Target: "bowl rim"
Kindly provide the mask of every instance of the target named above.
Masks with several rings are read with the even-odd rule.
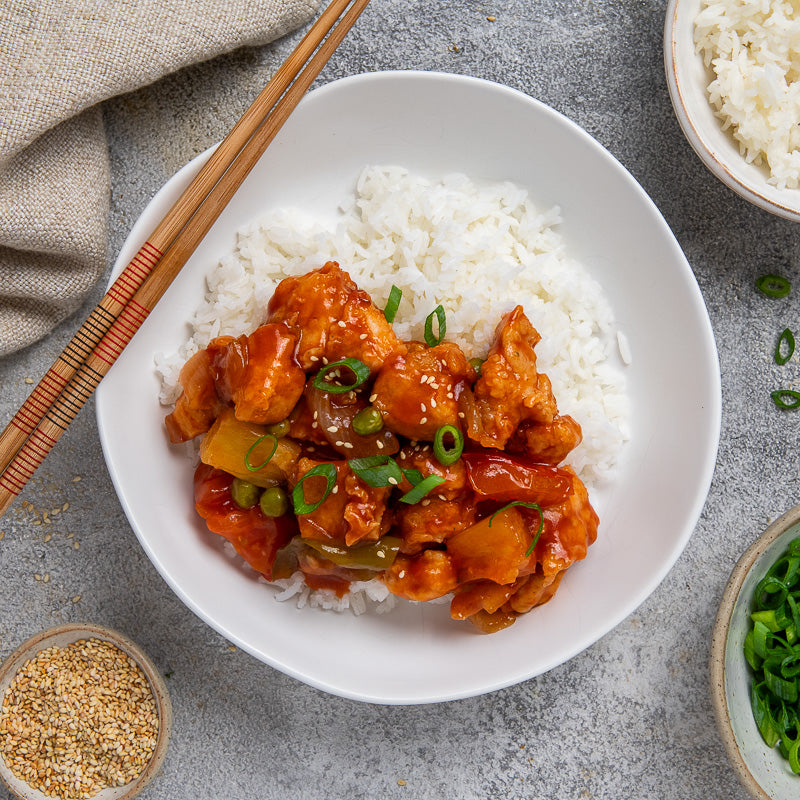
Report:
[[[159,719],[159,730],[152,756],[140,774],[126,785],[101,790],[95,797],[102,799],[108,789],[119,790],[113,796],[114,800],[127,800],[137,795],[149,785],[163,764],[171,736],[173,712],[169,693],[163,676],[140,646],[127,636],[116,630],[97,624],[76,622],[63,624],[43,630],[24,641],[7,657],[0,664],[0,685],[8,678],[12,678],[27,661],[51,645],[50,641],[67,637],[59,647],[85,639],[96,638],[114,645],[131,657],[142,670],[152,691]],[[14,780],[23,782],[14,775],[0,754],[0,781],[9,791],[13,797],[20,797],[16,789],[8,779],[12,775]],[[32,797],[47,797],[34,787],[26,783],[33,793]]]
[[[733,569],[724,590],[714,623],[710,649],[709,664],[711,697],[716,724],[728,756],[743,786],[758,800],[772,800],[770,795],[762,788],[748,767],[737,744],[731,724],[726,689],[726,650],[731,618],[743,585],[751,569],[765,551],[790,528],[800,523],[800,503],[784,513],[767,527],[765,531],[754,541],[740,557]]]
[[[745,199],[764,210],[795,222],[800,222],[800,189],[787,191],[797,191],[798,202],[793,206],[768,197],[738,177],[723,155],[716,153],[708,146],[698,130],[695,121],[696,115],[691,106],[685,99],[686,94],[679,78],[676,30],[680,3],[686,4],[686,0],[668,0],[665,19],[663,42],[664,64],[668,91],[678,123],[692,148],[707,168],[728,187]]]

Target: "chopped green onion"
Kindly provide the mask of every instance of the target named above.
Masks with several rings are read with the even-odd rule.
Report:
[[[750,616],[752,627],[745,637],[743,651],[752,672],[751,693],[751,705],[754,719],[763,739],[769,747],[778,746],[793,772],[800,775],[800,645],[796,644],[798,627],[800,623],[800,537],[793,540],[785,552],[770,567],[754,589]]]
[[[402,295],[402,290],[396,286],[392,285],[384,312],[385,319],[390,323],[393,322],[397,312]]]
[[[520,501],[512,501],[494,512],[489,519],[489,527],[491,527],[493,521],[496,516],[502,512],[514,506],[521,506],[538,511],[539,517],[539,524],[537,530],[529,547],[525,554],[526,559],[532,554],[543,530],[544,524],[544,518],[542,509],[537,503]]]
[[[445,479],[436,475],[429,475],[418,482],[417,482],[411,490],[398,499],[399,501],[410,505],[418,502],[422,499],[431,491],[438,486],[445,482]],[[407,477],[410,470],[404,471]],[[412,478],[409,478],[410,483]]]
[[[791,330],[787,328],[780,335],[778,339],[774,355],[775,362],[779,365],[784,365],[790,360],[794,352],[795,346],[795,340]]]
[[[429,347],[437,346],[444,338],[446,331],[446,319],[444,309],[440,303],[434,310],[425,320],[424,335],[425,340]],[[438,323],[438,335],[433,335],[433,322],[435,316]]]
[[[481,370],[482,366],[485,361],[486,360],[478,357],[470,358],[468,363],[473,367],[479,378],[481,376]]]
[[[770,393],[773,401],[777,407],[786,410],[794,410],[800,407],[800,392],[792,390],[776,390]]]
[[[433,448],[434,454],[436,458],[442,466],[448,466],[456,461],[460,458],[463,451],[464,443],[463,435],[459,429],[452,425],[444,425],[437,429],[434,437]],[[448,448],[445,445],[444,440],[447,435],[452,436],[453,442],[452,447]]]
[[[341,360],[331,363],[322,368],[314,378],[313,385],[318,389],[333,393],[343,393],[356,389],[368,380],[370,375],[370,370],[368,366],[358,359],[352,358],[346,358]],[[336,384],[332,383],[326,379],[327,375],[338,367],[345,367],[352,371],[356,380],[350,384]]]
[[[336,467],[330,463],[319,464],[308,471],[303,476],[296,484],[292,492],[292,499],[295,515],[302,515],[309,514],[316,510],[328,497],[331,493],[336,483],[337,477]],[[320,500],[311,504],[306,502],[302,484],[309,478],[322,475],[326,480],[326,488],[324,493]]]
[[[403,481],[403,474],[396,461],[387,455],[376,455],[352,459],[347,462],[350,468],[359,478],[372,487],[396,486]]]
[[[268,433],[258,438],[251,446],[246,453],[244,460],[245,466],[249,471],[256,472],[258,471],[268,464],[276,452],[278,445],[278,440],[275,435]],[[261,464],[255,466],[250,463],[250,457],[255,448],[265,439],[272,439],[273,443],[272,449],[269,455]]]
[[[765,295],[771,298],[781,298],[787,296],[790,292],[791,286],[789,281],[784,277],[772,274],[768,274],[760,277],[756,282],[756,288]]]
[[[412,469],[402,469],[402,471],[407,480],[414,486],[418,485],[423,479],[423,475],[419,470],[411,468]]]

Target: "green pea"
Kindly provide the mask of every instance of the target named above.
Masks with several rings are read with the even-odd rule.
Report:
[[[273,487],[265,490],[261,496],[260,501],[260,506],[261,510],[266,516],[273,517],[278,517],[284,515],[288,510],[289,506],[289,502],[287,494],[281,487]]]
[[[290,423],[288,419],[281,420],[283,421],[266,426],[267,433],[279,438],[286,436],[289,432],[290,428]]]
[[[231,487],[231,494],[234,501],[238,506],[244,509],[248,509],[254,506],[258,503],[261,490],[258,486],[242,479],[238,478],[234,478]]]
[[[366,436],[376,433],[383,428],[383,421],[381,413],[378,409],[373,406],[368,406],[360,411],[354,416],[351,424],[354,432],[359,435]]]

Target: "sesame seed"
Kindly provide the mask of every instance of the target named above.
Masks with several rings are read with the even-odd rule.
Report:
[[[399,577],[401,579],[405,577],[405,570],[401,570],[398,575],[398,579]]]
[[[373,393],[369,398],[369,402],[372,403],[377,399],[377,394]]]
[[[465,417],[465,413],[460,411],[458,413],[458,417],[462,419],[466,418]]]
[[[343,446],[347,449],[353,449],[354,447],[354,445],[353,444],[349,442],[345,442]]]
[[[347,327],[346,323],[342,320],[338,320],[338,322],[337,323],[339,327],[344,329],[345,328]]]
[[[339,440],[335,442],[335,446],[340,447],[344,446],[344,442],[340,440]]]
[[[46,795],[67,800],[93,796],[105,788],[125,785],[140,775],[153,755],[159,731],[159,718],[153,693],[143,672],[128,655],[110,643],[91,638],[62,647],[49,647],[30,659],[18,670],[5,694],[0,712],[0,736],[3,758],[15,776]]]
[[[327,431],[331,433],[335,433],[338,429],[338,427],[332,425],[327,428]]]
[[[359,337],[360,340],[363,341],[367,339],[368,338],[368,334],[364,333],[362,333]]]
[[[430,402],[431,408],[436,408],[437,404],[435,399],[433,398],[431,398]]]
[[[337,494],[339,489],[338,485],[335,485],[331,491],[331,494]]]
[[[314,355],[308,357],[311,362],[315,362],[319,361],[319,357]]]
[[[390,475],[387,479],[390,484],[394,485],[398,485],[398,482],[396,478]]]
[[[376,443],[378,449],[384,449],[384,444],[381,440],[377,440]]]
[[[421,384],[425,384],[427,382],[428,376],[424,374],[421,377],[420,382]]]
[[[420,424],[422,425],[426,424],[428,418],[423,416],[420,420]]]
[[[420,404],[420,409],[422,412],[426,412],[427,409],[425,404],[423,403]]]

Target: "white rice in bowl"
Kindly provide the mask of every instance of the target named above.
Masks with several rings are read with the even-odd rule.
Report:
[[[208,276],[206,298],[192,320],[193,334],[181,351],[155,359],[162,378],[162,402],[170,406],[179,394],[178,375],[185,360],[216,336],[248,333],[264,321],[266,306],[277,284],[287,275],[303,274],[333,259],[382,307],[393,284],[404,292],[393,326],[401,339],[422,339],[425,319],[438,303],[446,310],[447,340],[458,342],[468,356],[485,356],[501,316],[519,303],[543,338],[536,347],[538,369],[550,378],[560,413],[572,415],[583,428],[583,442],[567,459],[590,490],[611,477],[629,433],[629,403],[618,350],[622,338],[601,287],[568,253],[556,228],[561,219],[557,208],[537,209],[524,189],[507,182],[479,186],[459,173],[432,181],[395,166],[367,167],[359,177],[354,197],[342,207],[338,222],[332,229],[296,209],[277,209],[240,231],[234,252],[222,260]],[[278,599],[295,598],[298,603],[361,613],[368,606],[392,606],[396,600],[378,580],[354,586],[341,600],[331,592],[310,592],[299,576],[269,584],[278,588]]]
[[[724,129],[730,130],[747,162],[762,166],[769,171],[768,182],[780,188],[800,189],[800,5],[794,0],[704,0],[702,9],[695,20],[695,50],[702,54],[706,65],[713,70],[714,76],[708,87],[709,100]]]

